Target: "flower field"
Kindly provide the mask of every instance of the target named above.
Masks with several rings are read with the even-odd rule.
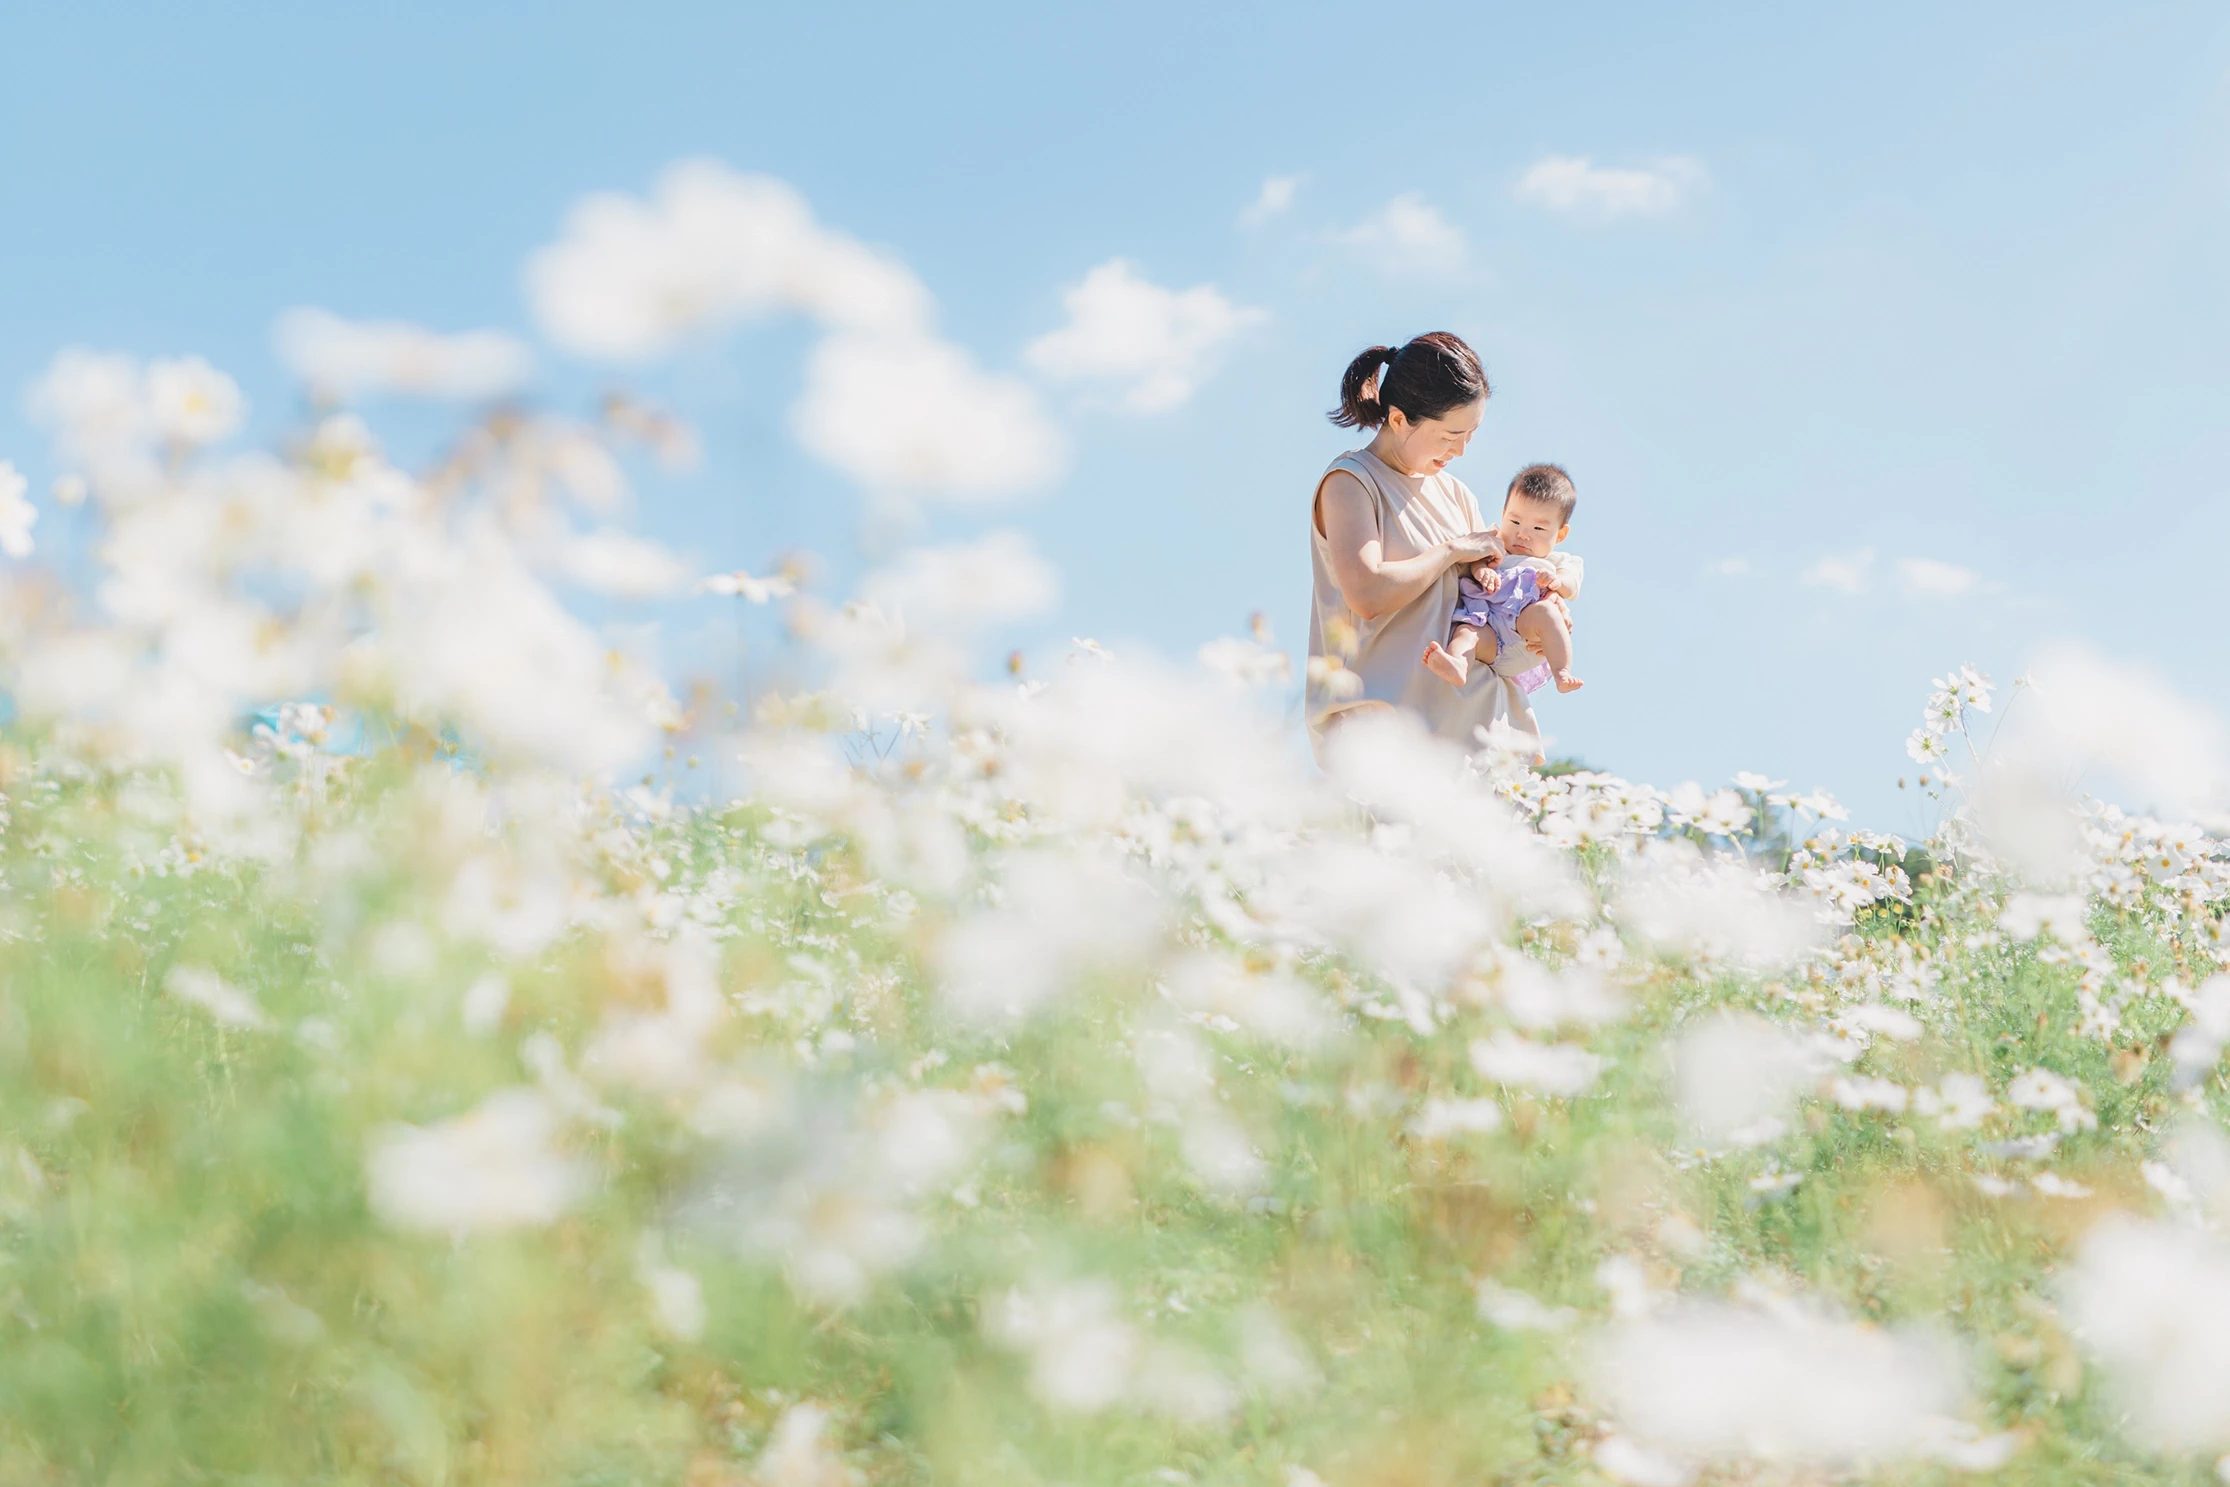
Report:
[[[95,534],[84,583],[18,577],[0,620],[10,721],[0,756],[0,1481],[538,1483],[1399,1484],[2001,1479],[2018,1482],[2203,1481],[2230,1444],[2230,1140],[2221,1131],[2230,859],[2219,836],[2089,802],[1985,727],[2024,707],[2083,741],[2065,691],[1948,675],[1911,745],[1944,824],[1924,843],[1853,830],[1832,798],[1759,778],[1665,791],[1590,772],[1537,773],[1506,737],[1464,755],[1398,725],[1353,724],[1320,774],[1294,739],[1286,660],[1259,637],[1219,640],[1184,668],[1079,647],[1046,678],[985,677],[984,636],[1043,603],[1053,576],[1018,536],[908,551],[861,587],[904,605],[843,604],[786,574],[712,579],[735,603],[783,604],[811,684],[724,709],[616,656],[551,593],[553,574],[636,574],[659,555],[576,520],[682,435],[651,410],[616,400],[587,420],[507,413],[472,427],[433,469],[404,472],[355,417],[321,415],[276,454],[222,452],[239,393],[213,368],[68,355],[35,393]],[[33,551],[22,481],[0,478],[10,552]]]

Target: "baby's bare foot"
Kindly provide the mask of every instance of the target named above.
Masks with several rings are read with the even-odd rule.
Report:
[[[1462,686],[1466,681],[1469,667],[1466,660],[1449,652],[1440,642],[1429,642],[1423,656],[1423,665],[1430,671],[1453,686]]]
[[[1557,690],[1561,693],[1568,693],[1576,691],[1584,686],[1584,682],[1567,671],[1554,673],[1554,679]]]

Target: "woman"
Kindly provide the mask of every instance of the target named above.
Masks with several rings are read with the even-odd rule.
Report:
[[[1492,722],[1502,702],[1503,684],[1490,668],[1478,667],[1460,689],[1429,674],[1420,662],[1428,643],[1445,639],[1461,567],[1503,551],[1470,490],[1444,468],[1462,453],[1481,422],[1490,389],[1475,352],[1454,334],[1436,331],[1397,348],[1373,347],[1354,358],[1343,377],[1335,425],[1377,430],[1369,445],[1333,460],[1316,488],[1312,526],[1314,582],[1307,697],[1308,729],[1320,755],[1327,726],[1364,712],[1400,708],[1418,715],[1435,734],[1468,745],[1476,728]]]

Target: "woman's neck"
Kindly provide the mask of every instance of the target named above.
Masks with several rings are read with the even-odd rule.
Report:
[[[1411,469],[1399,458],[1397,448],[1382,429],[1366,450],[1383,464],[1398,473],[1413,479],[1420,478],[1424,472]]]

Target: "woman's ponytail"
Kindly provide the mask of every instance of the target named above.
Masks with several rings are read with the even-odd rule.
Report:
[[[1390,410],[1398,408],[1411,423],[1433,419],[1491,395],[1488,382],[1475,353],[1460,338],[1449,332],[1435,332],[1417,337],[1400,347],[1374,346],[1352,359],[1342,377],[1338,407],[1327,415],[1333,424],[1347,428],[1379,428],[1385,424]]]
[[[1334,425],[1349,428],[1377,428],[1385,422],[1386,408],[1379,394],[1385,378],[1379,369],[1392,367],[1399,355],[1399,347],[1375,346],[1354,357],[1341,379],[1339,406],[1327,416]]]

